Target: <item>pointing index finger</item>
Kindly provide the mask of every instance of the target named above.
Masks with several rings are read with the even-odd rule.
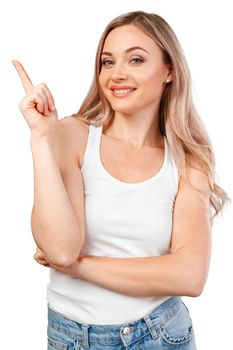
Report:
[[[27,94],[29,94],[32,90],[33,89],[33,85],[27,73],[22,65],[19,61],[15,60],[12,61],[12,62],[17,71],[19,75],[23,86],[26,93]]]

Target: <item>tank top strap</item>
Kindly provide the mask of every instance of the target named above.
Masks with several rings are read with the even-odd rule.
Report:
[[[101,137],[102,129],[102,125],[98,127],[97,127],[93,125],[89,125],[89,129],[87,142],[85,151],[84,155],[82,169],[86,163],[88,158],[89,158],[90,154],[94,155],[96,157],[99,150],[99,146]]]
[[[99,157],[100,148],[102,132],[103,128],[103,125],[99,125],[101,126],[90,126],[92,127],[93,141],[93,155],[94,157],[96,162],[98,163]]]
[[[179,176],[179,174],[178,169],[173,156],[172,154],[171,147],[166,137],[167,148],[168,150],[168,159],[169,171],[173,180],[175,187],[176,190],[178,190]]]

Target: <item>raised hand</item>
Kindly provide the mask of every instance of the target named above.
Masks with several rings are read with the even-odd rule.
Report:
[[[27,73],[21,63],[17,60],[13,60],[12,62],[18,73],[25,91],[26,95],[20,103],[19,107],[33,135],[41,137],[51,136],[56,125],[57,125],[58,119],[57,112],[54,105],[54,100],[52,94],[44,82],[34,87]]]

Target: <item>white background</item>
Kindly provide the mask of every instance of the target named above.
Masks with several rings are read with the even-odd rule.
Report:
[[[59,113],[59,118],[77,111],[89,87],[94,70],[94,57],[98,41],[102,32],[109,21],[121,13],[136,10],[142,10],[162,15],[174,29],[184,49],[193,77],[195,99],[197,107],[210,135],[215,152],[218,183],[233,197],[233,184],[232,155],[233,149],[232,124],[232,84],[233,80],[232,65],[233,60],[232,39],[233,26],[229,1],[141,0],[94,1],[54,0],[27,1],[7,0],[0,3],[0,92],[1,130],[0,145],[1,179],[0,183],[1,219],[0,223],[1,251],[0,257],[1,279],[0,317],[1,327],[1,349],[9,348],[41,350],[46,348],[47,307],[46,300],[46,285],[48,281],[48,269],[36,264],[32,258],[35,248],[30,229],[30,218],[33,196],[33,172],[30,145],[30,132],[26,123],[18,108],[18,102],[24,97],[24,92],[11,60],[15,58],[20,60],[27,70],[34,84],[45,81],[53,93]],[[232,294],[232,254],[233,234],[232,205],[215,222],[213,228],[213,247],[211,268],[204,292],[197,298],[184,298],[192,317],[195,328],[198,350],[229,349],[229,336],[232,332],[231,314],[233,310]]]

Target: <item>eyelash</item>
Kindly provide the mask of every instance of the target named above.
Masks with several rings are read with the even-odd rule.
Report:
[[[134,58],[133,58],[129,61],[136,60],[137,60],[137,62],[133,62],[137,64],[138,64],[143,62],[144,60],[142,58],[136,57]],[[102,65],[105,66],[106,66],[106,62],[114,62],[110,59],[106,59],[102,60]],[[107,66],[109,65],[108,63]]]

